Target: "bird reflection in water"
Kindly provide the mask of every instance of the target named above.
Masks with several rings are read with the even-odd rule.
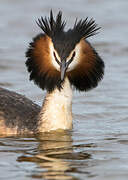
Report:
[[[22,162],[24,161],[37,163],[40,170],[31,175],[31,177],[36,178],[53,179],[51,180],[58,179],[65,179],[63,180],[70,179],[78,179],[71,174],[78,173],[79,173],[76,164],[73,164],[73,161],[77,160],[81,160],[90,159],[91,155],[87,153],[83,152],[75,152],[75,145],[73,145],[72,134],[71,132],[67,131],[60,131],[62,132],[47,133],[43,133],[38,135],[37,137],[39,144],[36,151],[34,149],[34,156],[30,157],[30,155],[28,156],[19,156],[18,161]],[[81,164],[77,163],[79,164],[78,166]]]

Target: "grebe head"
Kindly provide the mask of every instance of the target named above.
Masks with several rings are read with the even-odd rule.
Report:
[[[98,82],[102,79],[104,71],[104,64],[102,60],[87,40],[88,37],[95,35],[100,28],[97,25],[93,19],[88,20],[88,17],[84,20],[75,21],[73,28],[68,30],[69,31],[64,31],[66,23],[65,21],[62,21],[62,14],[60,11],[54,19],[53,15],[52,10],[49,18],[45,18],[41,17],[37,22],[38,25],[42,30],[44,32],[36,36],[30,44],[28,49],[26,53],[27,60],[26,65],[30,74],[30,80],[33,80],[39,87],[48,91],[52,91],[56,88],[61,89],[65,78],[67,76],[71,84],[77,89],[81,91],[85,91],[97,86]]]

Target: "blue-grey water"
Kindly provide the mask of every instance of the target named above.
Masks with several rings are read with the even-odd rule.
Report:
[[[31,180],[45,179],[52,180],[65,180],[69,179],[78,180],[128,180],[128,0],[70,0],[66,1],[54,0],[49,0],[45,1],[41,0],[33,1],[35,0],[1,0],[0,3],[0,86],[17,92],[25,95],[38,104],[42,104],[43,98],[45,93],[28,80],[28,74],[25,65],[25,51],[32,37],[41,31],[34,22],[38,17],[48,15],[51,7],[56,14],[59,10],[63,10],[63,15],[67,22],[67,27],[72,26],[76,17],[80,18],[93,17],[102,28],[99,34],[89,39],[105,62],[106,65],[104,78],[97,88],[85,93],[74,92],[73,105],[73,119],[74,127],[72,132],[48,134],[40,136],[34,136],[0,137],[0,180]]]

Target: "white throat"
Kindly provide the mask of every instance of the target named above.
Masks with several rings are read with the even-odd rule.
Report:
[[[39,115],[39,132],[44,132],[52,130],[63,129],[71,129],[72,127],[72,90],[68,78],[65,78],[65,80],[63,84],[63,88],[59,91],[57,88],[51,93],[47,93],[43,104],[42,109]]]

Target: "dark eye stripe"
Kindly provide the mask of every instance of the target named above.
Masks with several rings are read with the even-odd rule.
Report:
[[[76,53],[74,52],[76,51],[74,51],[72,56],[70,60],[65,64],[68,66],[69,66],[69,64],[73,61],[73,57],[74,58]]]
[[[56,61],[59,65],[61,64],[59,60],[57,58],[55,52],[53,53]]]
[[[68,68],[69,64],[73,61],[73,57],[74,58],[76,53],[74,52],[76,51],[74,51],[71,58],[67,63],[66,61],[66,65]],[[53,52],[56,62],[60,65],[61,65],[60,61],[57,59],[56,54],[57,53]]]

